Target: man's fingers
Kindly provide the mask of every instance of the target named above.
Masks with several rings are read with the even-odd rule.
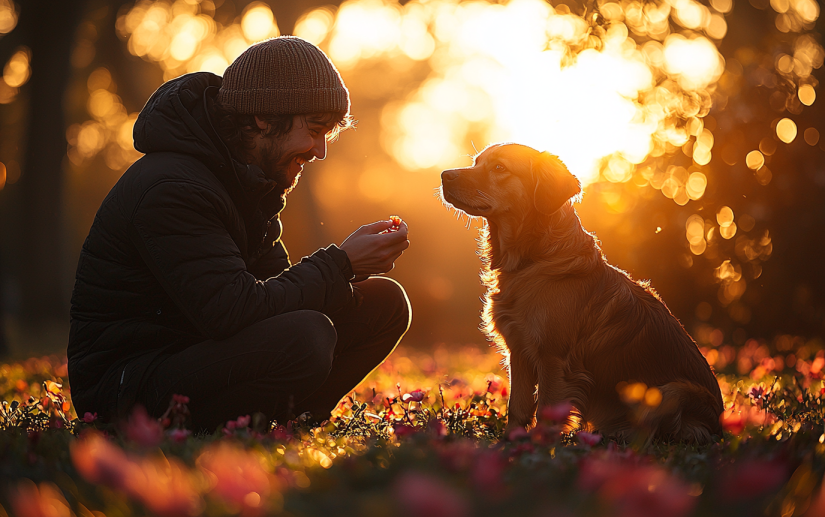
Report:
[[[392,221],[386,220],[388,221],[378,221],[370,224],[364,225],[358,231],[367,234],[377,234],[383,231],[387,230],[393,226]]]

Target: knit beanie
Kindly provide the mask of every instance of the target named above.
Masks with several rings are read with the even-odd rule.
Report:
[[[323,112],[333,112],[348,113],[350,106],[349,93],[337,69],[321,49],[306,40],[291,36],[284,36],[264,41],[251,46],[245,51],[226,69],[218,95],[219,102],[234,107],[240,114],[299,114]]]

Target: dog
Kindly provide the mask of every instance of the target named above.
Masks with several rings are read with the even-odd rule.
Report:
[[[528,429],[535,424],[537,409],[569,402],[575,409],[581,429],[597,430],[605,435],[627,440],[639,435],[648,441],[663,440],[705,444],[721,433],[720,416],[724,407],[716,377],[688,333],[647,283],[633,281],[627,273],[607,263],[594,235],[584,230],[572,203],[581,193],[580,183],[556,156],[523,145],[508,143],[491,145],[475,156],[473,166],[442,171],[442,200],[470,216],[485,219],[479,243],[483,263],[482,280],[486,287],[481,328],[504,355],[511,383],[506,437],[516,428]],[[656,388],[648,404],[628,405],[620,392],[623,385]]]

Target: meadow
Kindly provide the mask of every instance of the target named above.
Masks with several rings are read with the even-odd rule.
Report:
[[[47,356],[0,366],[0,484],[0,515],[59,517],[278,515],[340,515],[433,517],[487,515],[572,516],[582,515],[643,516],[825,515],[825,493],[821,482],[825,469],[824,352],[821,341],[783,335],[770,342],[750,340],[741,348],[702,348],[715,361],[727,411],[721,416],[725,434],[713,445],[618,443],[594,433],[576,432],[567,404],[542,411],[535,429],[503,438],[508,385],[497,354],[485,347],[438,347],[426,352],[402,347],[340,404],[332,420],[315,428],[300,420],[272,423],[254,415],[242,415],[210,436],[194,436],[187,428],[186,396],[175,396],[165,417],[156,421],[137,409],[127,422],[101,426],[94,414],[76,415],[72,406],[65,359]],[[619,388],[625,402],[634,410],[659,403],[656,389],[633,383]]]

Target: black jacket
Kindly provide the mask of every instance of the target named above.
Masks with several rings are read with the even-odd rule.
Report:
[[[202,341],[224,339],[261,320],[290,311],[308,308],[330,314],[352,303],[351,267],[345,252],[332,245],[290,267],[288,255],[280,240],[281,226],[278,214],[284,205],[283,197],[257,166],[247,166],[234,159],[217,135],[210,111],[222,78],[209,73],[194,73],[167,82],[154,93],[138,117],[134,130],[135,147],[145,154],[126,171],[101,204],[80,255],[72,300],[68,360],[73,401],[79,414],[89,411],[111,416],[120,406],[129,406],[129,400],[118,400],[118,391],[128,373],[132,385],[151,371],[152,364],[164,356]]]

